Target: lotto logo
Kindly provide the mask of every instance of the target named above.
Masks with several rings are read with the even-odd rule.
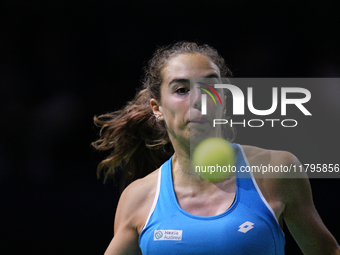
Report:
[[[254,228],[254,226],[253,228],[254,223],[247,221],[245,222],[239,226],[239,230],[237,231],[244,233],[245,233]]]

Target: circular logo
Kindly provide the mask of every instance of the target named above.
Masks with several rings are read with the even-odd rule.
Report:
[[[160,239],[163,235],[162,231],[159,231],[155,233],[155,237],[156,239]]]

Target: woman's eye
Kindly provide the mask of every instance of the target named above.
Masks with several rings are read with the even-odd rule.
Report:
[[[189,90],[188,89],[183,87],[184,88],[180,88],[176,89],[175,93],[176,92],[178,94],[182,95],[186,94]]]

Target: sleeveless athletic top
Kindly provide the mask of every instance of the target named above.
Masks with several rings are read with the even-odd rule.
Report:
[[[139,245],[143,255],[167,254],[168,255],[198,255],[202,254],[207,255],[213,254],[220,255],[226,254],[267,255],[283,255],[285,242],[284,235],[276,219],[274,212],[265,199],[257,185],[256,181],[251,173],[242,173],[242,177],[236,170],[236,194],[233,204],[224,212],[218,215],[212,216],[197,216],[184,211],[178,204],[174,190],[172,175],[171,158],[163,164],[159,172],[156,195],[149,216],[143,229],[139,237]],[[241,167],[249,165],[248,161],[241,147],[233,143],[236,154],[235,165],[239,171]]]

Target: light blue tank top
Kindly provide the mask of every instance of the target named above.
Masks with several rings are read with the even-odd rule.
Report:
[[[221,214],[214,216],[199,216],[193,215],[183,210],[179,205],[174,191],[170,158],[168,161],[163,164],[159,172],[158,183],[155,199],[146,223],[139,237],[139,245],[143,255],[154,255],[158,254],[177,255],[198,255],[202,254],[207,255],[213,254],[220,255],[229,254],[262,255],[283,255],[285,242],[284,235],[276,219],[273,211],[262,195],[252,174],[246,173],[242,177],[236,172],[236,194],[235,199],[231,207]],[[238,170],[243,166],[249,165],[248,161],[241,147],[233,143],[236,155],[235,164]]]

